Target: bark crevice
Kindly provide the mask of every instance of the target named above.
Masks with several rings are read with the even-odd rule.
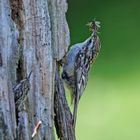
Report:
[[[0,51],[0,66],[1,68],[3,63],[2,60],[1,50]]]
[[[23,4],[22,0],[10,0],[9,3],[10,1],[11,13],[11,17],[13,21],[14,21],[17,26],[17,27],[19,30],[23,29],[24,24],[23,23],[23,15],[22,17]]]

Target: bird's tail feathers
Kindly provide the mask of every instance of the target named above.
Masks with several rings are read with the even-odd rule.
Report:
[[[74,97],[74,103],[73,116],[73,126],[75,129],[76,124],[77,114],[78,105],[79,99],[79,95],[75,96]]]

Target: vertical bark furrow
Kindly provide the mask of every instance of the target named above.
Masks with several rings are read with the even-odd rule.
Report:
[[[23,20],[23,4],[22,0],[9,0],[10,4],[11,12],[11,17],[16,26],[16,27],[18,31],[19,35],[17,39],[18,40],[16,40],[16,38],[13,40],[16,41],[17,41],[17,44],[18,42],[18,46],[17,46],[19,50],[18,55],[18,59],[16,73],[16,81],[18,82],[24,78],[23,62],[23,57],[22,59],[23,55],[22,53],[23,51],[23,39],[24,41],[23,34],[24,25]],[[14,53],[15,52],[11,53],[14,54]],[[17,54],[14,55],[17,56]]]
[[[11,12],[11,17],[13,21],[14,21],[16,25],[19,30],[23,29],[24,24],[23,23],[22,11],[23,9],[23,4],[22,0],[9,0],[10,4]]]
[[[2,59],[1,50],[0,53],[0,68],[2,65]]]

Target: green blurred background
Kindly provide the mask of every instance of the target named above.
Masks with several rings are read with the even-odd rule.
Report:
[[[101,52],[94,65],[90,71],[88,84],[83,96],[80,101],[78,111],[77,130],[77,140],[140,140],[140,74],[140,0],[116,0],[68,0],[68,6],[67,19],[69,24],[71,39],[71,45],[83,41],[91,34],[85,24],[95,18],[101,22],[100,36],[102,44]]]

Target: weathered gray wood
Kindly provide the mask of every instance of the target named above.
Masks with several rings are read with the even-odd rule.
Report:
[[[13,21],[11,19],[10,14],[11,16],[9,2],[8,0],[2,1],[4,0],[0,0],[0,52],[1,56],[0,75],[0,139],[3,140],[14,140],[14,139],[16,136],[16,127],[15,114],[15,110],[14,97],[12,91],[12,85],[13,83],[16,79],[16,64],[18,60],[18,45],[17,40],[18,36],[18,32]]]
[[[67,10],[68,6],[66,2],[66,0],[48,0],[49,2],[49,8],[50,16],[52,31],[52,43],[54,56],[57,60],[61,60],[63,56],[64,56],[67,51],[69,44],[70,40],[69,31],[68,25],[66,21],[65,14]]]
[[[24,62],[23,65],[23,69],[25,69],[28,73],[32,70],[33,72],[30,80],[31,84],[31,89],[30,89],[28,98],[26,106],[27,110],[20,115],[22,121],[28,120],[30,120],[25,123],[20,122],[20,126],[26,130],[24,131],[30,132],[29,136],[24,138],[25,139],[31,139],[31,135],[34,127],[40,119],[42,122],[42,124],[39,130],[37,135],[35,137],[36,140],[40,140],[45,139],[52,140],[53,124],[52,110],[53,106],[53,74],[55,69],[54,62],[52,54],[51,41],[51,30],[50,19],[48,9],[48,5],[46,0],[42,0],[32,1],[25,0],[24,2],[23,0],[23,21],[24,29],[22,30],[23,44],[23,58],[22,58]]]
[[[67,8],[66,0],[8,0],[0,0],[0,140],[13,140],[16,138],[20,140],[31,140],[31,136],[34,128],[38,121],[42,121],[41,125],[37,132],[37,135],[33,138],[36,140],[54,140],[53,132],[54,127],[53,123],[54,113],[53,111],[54,107],[54,81],[56,66],[56,59],[59,60],[64,56],[67,50],[69,43],[69,32],[67,24],[65,17],[65,13]],[[26,100],[24,105],[24,109],[19,111],[15,113],[15,109],[14,96],[12,92],[12,86],[18,81],[24,78],[29,74],[32,69],[32,74],[30,78],[30,83],[31,85],[27,100]],[[15,114],[18,114],[18,119],[17,117]]]

